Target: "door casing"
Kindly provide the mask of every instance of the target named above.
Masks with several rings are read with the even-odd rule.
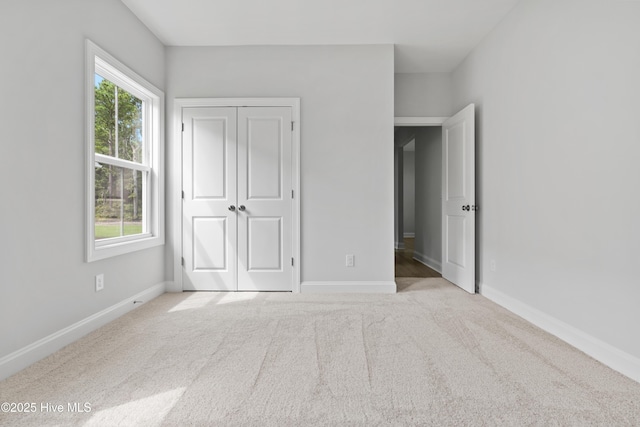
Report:
[[[173,125],[174,145],[170,150],[172,154],[177,156],[173,162],[170,178],[171,182],[170,188],[177,189],[178,194],[172,195],[166,199],[174,201],[169,207],[171,211],[172,238],[174,282],[170,290],[179,292],[183,290],[182,271],[182,240],[183,236],[182,221],[182,114],[183,108],[202,107],[291,107],[293,124],[292,143],[292,188],[294,195],[292,202],[292,252],[294,259],[292,273],[292,290],[295,294],[300,292],[301,265],[300,248],[300,126],[300,98],[176,98],[174,102],[174,116]]]
[[[414,117],[396,116],[394,119],[394,127],[429,127],[431,126],[440,127],[451,117],[442,117],[430,116]],[[476,242],[474,261],[476,264],[476,268],[481,261],[480,257],[481,255],[480,249]],[[474,280],[476,289],[478,288],[478,277],[476,276]],[[442,225],[441,228],[441,232],[444,236],[444,230]],[[477,190],[478,183],[477,181],[475,184]],[[440,255],[443,260],[444,253]],[[439,273],[442,273],[442,268],[440,268]],[[443,171],[444,169],[444,160],[443,163]],[[444,197],[444,193],[442,192],[442,196]],[[475,196],[475,189],[474,191],[474,198]],[[474,174],[475,172],[475,166],[474,168]]]

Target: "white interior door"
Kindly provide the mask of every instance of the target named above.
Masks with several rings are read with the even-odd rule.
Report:
[[[183,290],[252,291],[291,291],[293,287],[292,252],[292,133],[291,128],[292,112],[290,107],[205,107],[183,109],[184,130],[183,135]]]
[[[183,108],[184,132],[183,139],[183,290],[221,290],[232,291],[237,290],[237,213],[229,208],[236,205],[237,167],[236,133],[237,108],[211,107],[213,108]]]
[[[475,293],[475,213],[477,208],[475,204],[475,106],[471,104],[443,123],[443,204],[443,224],[442,275],[446,279],[470,293]]]
[[[291,107],[246,107],[239,109],[238,118],[238,290],[249,291],[292,291],[292,200],[291,151],[292,130]]]

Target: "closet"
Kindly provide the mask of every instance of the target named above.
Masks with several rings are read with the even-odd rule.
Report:
[[[182,109],[182,216],[183,290],[235,291],[291,291],[293,286],[292,269],[293,260],[292,249],[292,134],[293,124],[291,107],[188,107]]]

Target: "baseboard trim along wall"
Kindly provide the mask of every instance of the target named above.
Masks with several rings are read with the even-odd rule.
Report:
[[[50,355],[93,331],[166,292],[166,283],[162,282],[88,317],[16,351],[0,358],[0,381],[18,372],[36,362]],[[143,304],[134,304],[133,301],[143,301]]]
[[[415,233],[413,232],[405,232],[403,235],[404,238],[415,238]]]
[[[442,269],[441,262],[439,262],[429,257],[414,250],[413,257],[413,259],[442,274]]]
[[[301,283],[301,293],[382,293],[391,294],[396,293],[396,283],[392,281],[387,282],[383,281],[329,281],[325,282],[319,281],[309,281]]]
[[[488,299],[494,302],[542,329],[552,334],[604,364],[634,380],[640,383],[640,359],[621,350],[586,333],[549,315],[515,299],[485,284],[480,284],[480,293]]]

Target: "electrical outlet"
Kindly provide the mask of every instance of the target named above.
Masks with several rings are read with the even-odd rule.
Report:
[[[349,267],[354,267],[355,257],[353,254],[347,254],[346,257],[346,266]]]
[[[103,290],[104,288],[104,274],[99,274],[95,276],[95,291],[98,292]]]
[[[496,260],[494,259],[493,258],[490,262],[490,271],[495,272],[497,271]]]

